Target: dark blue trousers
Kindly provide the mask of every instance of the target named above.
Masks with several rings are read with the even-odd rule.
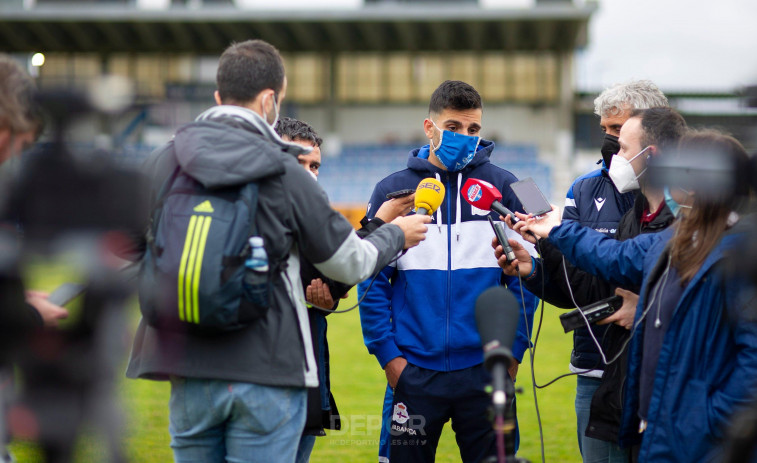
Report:
[[[494,434],[488,411],[491,404],[490,395],[485,392],[485,388],[490,382],[490,374],[480,365],[461,370],[447,372],[433,371],[409,364],[402,373],[395,389],[389,426],[390,451],[389,456],[391,463],[406,463],[433,462],[443,426],[450,419],[463,463],[477,463],[490,456],[496,455],[496,447]],[[516,446],[517,450],[517,431],[516,427]]]

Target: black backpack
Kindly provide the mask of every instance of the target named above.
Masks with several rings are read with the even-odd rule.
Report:
[[[245,327],[264,315],[269,307],[272,290],[271,278],[281,267],[271,261],[261,290],[254,296],[244,290],[245,260],[250,254],[248,236],[257,235],[256,213],[258,202],[258,185],[254,182],[221,189],[207,189],[194,179],[177,168],[160,190],[147,235],[147,248],[141,264],[139,276],[139,300],[141,313],[148,324],[161,329],[202,334],[232,331]]]

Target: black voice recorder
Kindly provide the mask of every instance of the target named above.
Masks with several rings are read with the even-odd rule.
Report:
[[[565,333],[586,326],[586,322],[579,311],[583,311],[583,314],[588,322],[592,324],[603,319],[608,317],[617,311],[622,306],[623,298],[617,295],[596,302],[588,305],[580,309],[578,308],[562,314],[559,317]]]

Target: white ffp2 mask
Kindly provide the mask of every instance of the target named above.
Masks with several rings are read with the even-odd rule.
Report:
[[[646,167],[637,175],[632,167],[631,162],[647,150],[649,145],[629,160],[617,154],[613,155],[608,173],[615,186],[620,193],[624,193],[639,189],[640,187],[638,179],[645,171]]]

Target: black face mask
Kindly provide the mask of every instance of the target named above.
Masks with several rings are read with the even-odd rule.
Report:
[[[606,133],[601,148],[601,153],[606,167],[609,169],[613,155],[618,153],[620,149],[620,146],[618,141],[618,137]]]

